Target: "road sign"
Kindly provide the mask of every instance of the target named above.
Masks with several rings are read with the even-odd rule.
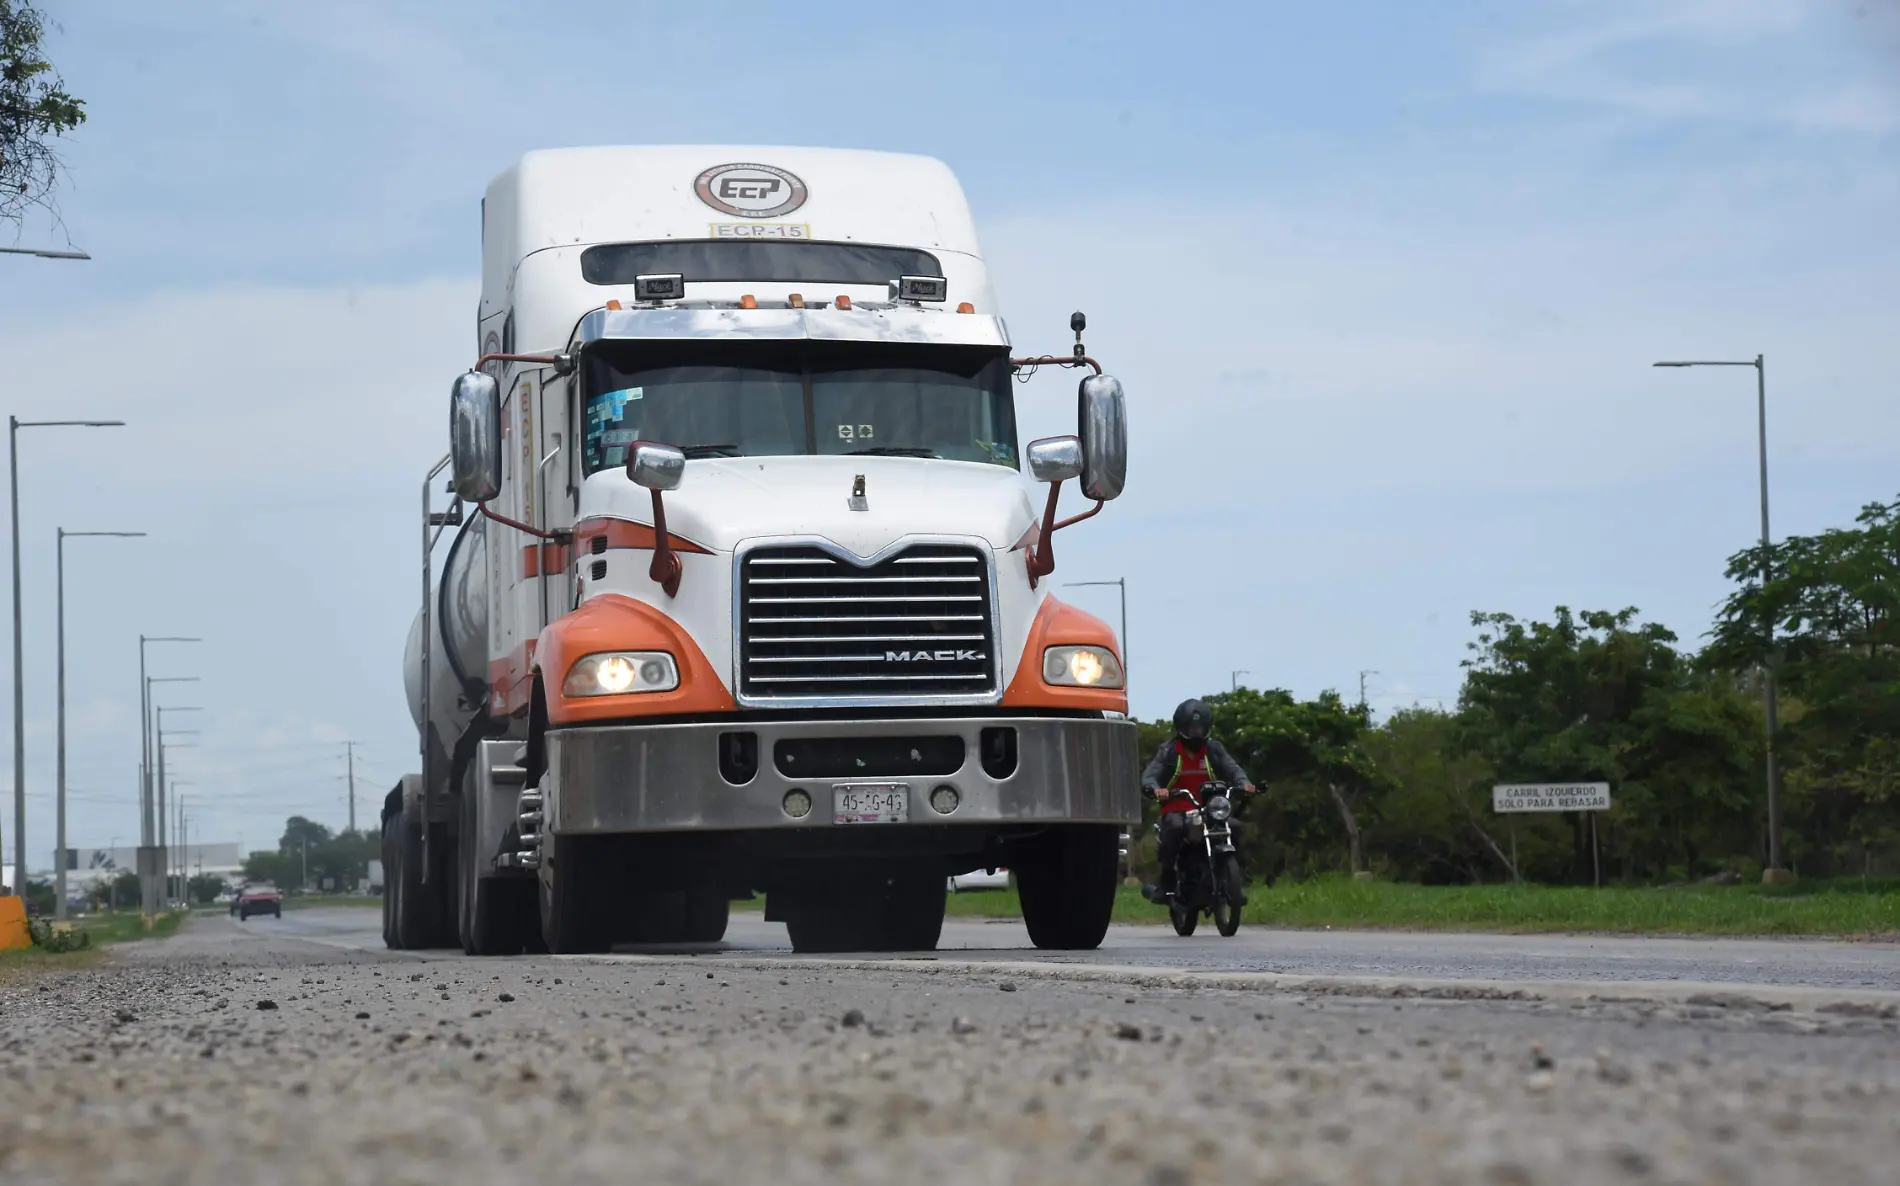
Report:
[[[1500,784],[1493,787],[1493,810],[1498,813],[1565,812],[1578,811],[1591,812],[1608,810],[1610,806],[1610,788],[1607,782],[1555,784]]]

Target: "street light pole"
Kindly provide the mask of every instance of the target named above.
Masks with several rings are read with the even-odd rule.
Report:
[[[1231,672],[1230,681],[1230,692],[1237,692],[1239,687],[1238,680],[1238,676],[1242,674],[1252,674],[1248,669],[1240,669]]]
[[[162,706],[154,708],[153,745],[155,763],[154,780],[157,824],[155,870],[162,900],[168,894],[170,882],[167,803],[167,784],[165,780],[165,747],[163,724],[163,714],[169,707]],[[148,677],[148,685],[165,682],[198,682],[198,677]]]
[[[48,259],[91,260],[90,256],[82,250],[70,250],[0,247],[0,253],[32,256]]]
[[[15,828],[14,838],[16,891],[23,894],[26,885],[24,715],[22,584],[20,550],[18,457],[17,442],[19,429],[39,427],[123,427],[123,421],[23,421],[9,415],[10,499],[12,550],[14,784]]]
[[[1762,877],[1766,883],[1783,880],[1779,793],[1780,788],[1775,743],[1778,730],[1778,699],[1774,663],[1774,624],[1772,618],[1764,615],[1765,654],[1761,666],[1763,685],[1768,822],[1768,864]],[[1758,419],[1758,444],[1761,538],[1761,581],[1765,592],[1772,575],[1768,468],[1766,435],[1765,355],[1759,354],[1752,360],[1657,361],[1653,366],[1679,368],[1705,366],[1752,367],[1757,371]]]
[[[56,800],[55,919],[62,921],[67,917],[67,786],[66,735],[66,678],[63,581],[64,542],[69,538],[90,537],[132,538],[145,536],[143,532],[69,532],[62,527],[56,529],[57,713],[56,746]]]
[[[152,680],[146,676],[146,645],[150,643],[198,643],[200,638],[180,636],[146,636],[140,635],[141,722],[141,761],[139,771],[139,800],[141,815],[141,854],[139,871],[141,886],[141,908],[148,926],[156,910],[158,894],[157,870],[159,862],[157,810],[153,779],[153,758],[151,732],[152,707],[150,693]]]

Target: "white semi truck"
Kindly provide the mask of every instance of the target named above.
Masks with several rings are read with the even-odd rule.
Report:
[[[605,147],[530,152],[490,184],[482,207],[483,273],[475,365],[452,384],[450,450],[423,482],[423,595],[404,665],[423,767],[390,791],[382,811],[386,941],[395,948],[459,945],[472,954],[598,951],[620,941],[718,941],[732,901],[760,896],[799,950],[931,950],[940,936],[947,877],[1002,866],[1015,872],[1029,935],[1042,948],[1094,948],[1109,925],[1123,831],[1139,819],[1139,768],[1119,646],[1109,626],[1050,595],[1054,534],[1121,493],[1127,460],[1123,389],[1085,354],[1081,313],[1059,355],[1015,356],[958,181],[932,158],[864,151],[745,147]],[[1019,444],[1012,393],[1037,369],[1078,379],[1078,434]],[[1071,481],[1092,508],[1063,521],[1057,496]],[[435,543],[454,534],[435,580]]]

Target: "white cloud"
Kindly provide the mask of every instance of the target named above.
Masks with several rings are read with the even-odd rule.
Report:
[[[1497,39],[1483,48],[1476,61],[1475,83],[1483,91],[1595,106],[1664,121],[1714,121],[1776,126],[1799,130],[1884,136],[1900,128],[1900,88],[1884,64],[1840,52],[1854,42],[1874,39],[1887,28],[1885,16],[1857,12],[1845,3],[1816,4],[1799,0],[1644,0],[1579,8],[1571,21],[1527,34]],[[1825,52],[1828,69],[1801,69],[1802,53]],[[1841,80],[1842,70],[1863,76]]]

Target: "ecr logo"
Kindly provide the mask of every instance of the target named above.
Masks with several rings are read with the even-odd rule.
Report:
[[[768,165],[753,163],[728,163],[706,169],[695,178],[694,188],[700,199],[713,208],[727,214],[747,218],[772,218],[793,212],[805,203],[809,193],[803,181],[790,171]]]
[[[916,662],[920,661],[939,662],[982,661],[987,657],[982,653],[974,650],[941,650],[937,651],[887,651],[884,655],[884,662]]]

